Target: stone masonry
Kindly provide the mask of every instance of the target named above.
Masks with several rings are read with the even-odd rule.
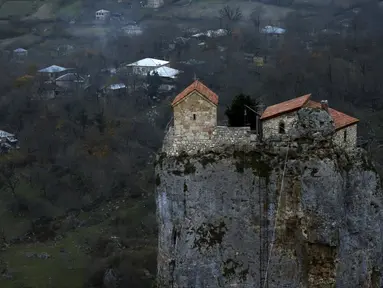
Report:
[[[351,149],[355,147],[356,146],[357,138],[357,125],[355,124],[353,125],[352,125],[337,131],[333,137],[333,142],[338,146],[347,149]]]
[[[284,125],[285,134],[288,134],[293,125],[297,118],[297,113],[295,112],[291,112],[293,113],[287,113],[282,115],[278,117],[271,118],[266,120],[263,120],[262,123],[263,139],[267,139],[277,134],[279,134],[279,127],[280,123],[283,123]]]
[[[303,110],[299,110],[294,112],[284,114],[277,117],[272,118],[262,121],[263,139],[271,139],[276,137],[281,136],[279,132],[280,124],[283,123],[285,133],[283,134],[289,135],[293,132],[294,128],[297,124],[298,120],[298,113]],[[356,147],[357,143],[357,124],[352,125],[335,131],[332,137],[332,140],[335,145],[344,149],[352,149]],[[308,109],[315,110],[318,108],[305,108]]]
[[[173,104],[174,125],[167,131],[164,141],[162,151],[174,156],[184,152],[191,154],[213,151],[226,145],[246,146],[254,147],[260,139],[256,133],[250,131],[250,127],[231,127],[217,126],[217,114],[218,96],[202,83],[197,80],[175,97]],[[269,141],[292,141],[298,138],[332,138],[332,143],[344,149],[351,149],[356,147],[357,130],[356,119],[333,109],[328,110],[327,101],[320,104],[310,100],[310,94],[291,100],[268,107],[262,116],[262,140]],[[283,110],[290,101],[291,111]],[[294,101],[301,106],[291,106]],[[270,118],[270,110],[272,113]]]
[[[174,133],[174,128],[172,127],[169,129],[165,137],[162,152],[164,152],[168,155],[173,156],[179,155],[181,152],[185,152],[190,155],[216,150],[229,144],[231,145],[242,146],[246,145],[249,146],[256,145],[257,138],[256,134],[252,134],[249,127],[234,127],[218,126],[211,130],[212,131],[209,137],[198,137],[194,138],[184,137],[182,135]]]
[[[192,141],[205,141],[210,139],[213,131],[217,124],[217,106],[204,98],[205,97],[195,90],[173,108],[174,118],[174,134],[178,137],[182,136],[185,140]]]

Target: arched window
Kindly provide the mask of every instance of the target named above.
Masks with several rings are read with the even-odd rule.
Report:
[[[347,140],[347,130],[344,130],[343,137],[344,142],[348,141]]]
[[[279,124],[279,133],[281,134],[285,134],[285,124],[282,120]]]
[[[193,114],[193,120],[196,120],[196,114]]]

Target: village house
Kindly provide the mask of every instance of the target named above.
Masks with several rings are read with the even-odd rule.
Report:
[[[15,135],[5,131],[1,130],[0,131],[0,153],[5,153],[13,149],[18,149],[18,140],[15,136]]]
[[[157,68],[166,66],[169,67],[170,62],[168,61],[151,58],[145,58],[130,64],[127,64],[126,67],[131,68],[132,73],[136,75],[143,76],[147,76],[147,73]]]
[[[27,55],[28,57],[28,51],[26,49],[20,48],[16,48],[18,49],[13,50],[13,56],[17,59],[21,59],[26,57]]]
[[[163,67],[160,67],[150,71],[150,75],[154,75],[156,73],[162,78],[166,81],[171,81],[176,79],[177,77],[181,72],[180,70],[175,69],[165,66],[161,66]]]
[[[123,83],[116,83],[114,84],[108,85],[102,88],[103,92],[106,94],[116,96],[122,96],[126,95],[127,89],[126,85]]]
[[[105,21],[109,20],[111,15],[110,11],[102,9],[95,12],[95,19],[98,21]]]
[[[71,68],[67,68],[55,65],[51,65],[51,66],[38,70],[38,72],[42,75],[43,75],[47,76],[49,80],[53,81],[58,77],[60,76],[65,72],[69,70],[73,70]]]
[[[54,84],[55,84],[60,87],[67,90],[75,90],[81,88],[85,88],[85,87],[88,83],[89,77],[83,77],[78,74],[79,73],[67,73],[55,79]]]
[[[335,135],[333,136],[333,140],[336,145],[346,148],[352,148],[356,146],[357,142],[357,124],[360,120],[328,107],[328,102],[324,100],[319,103],[311,100],[311,94],[307,94],[281,103],[270,106],[266,108],[261,117],[263,134],[263,139],[267,139],[279,135],[288,134],[297,118],[297,111],[304,107],[317,108],[321,108],[327,111],[333,119],[335,127]]]

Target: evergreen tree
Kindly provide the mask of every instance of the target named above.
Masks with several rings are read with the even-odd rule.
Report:
[[[230,106],[227,107],[225,114],[228,118],[229,126],[234,127],[243,127],[249,125],[254,130],[256,126],[257,116],[255,112],[259,113],[260,103],[259,99],[252,99],[249,95],[245,95],[241,93],[234,98]],[[250,107],[251,109],[247,108]]]
[[[149,97],[153,97],[156,96],[157,93],[159,88],[162,83],[162,80],[158,73],[155,71],[152,73],[148,72],[147,76],[148,90],[148,95]]]

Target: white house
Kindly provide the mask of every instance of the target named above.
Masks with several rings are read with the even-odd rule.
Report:
[[[99,21],[105,21],[109,19],[110,17],[110,11],[102,9],[97,11],[96,11],[95,15],[95,19]]]
[[[51,66],[38,70],[38,72],[43,74],[47,74],[50,79],[50,80],[54,80],[63,72],[65,72],[69,70],[73,70],[71,68],[67,68],[55,65],[51,65]]]
[[[154,69],[150,73],[152,76],[154,73],[158,73],[159,76],[163,78],[176,79],[178,74],[182,73],[181,72],[180,70],[175,69],[165,66]]]
[[[128,25],[126,26],[121,28],[122,30],[126,35],[133,36],[141,35],[143,33],[143,29],[140,26],[136,25]]]
[[[22,58],[27,56],[28,55],[28,51],[26,49],[20,48],[16,48],[18,49],[13,50],[13,55],[18,58]]]
[[[266,26],[260,31],[265,34],[276,35],[281,35],[285,33],[286,31],[287,30],[279,27],[271,26]]]
[[[86,82],[86,79],[76,73],[67,73],[55,79],[55,84],[60,87],[66,89],[74,89],[79,88],[84,86]]]
[[[129,64],[125,66],[132,69],[132,73],[138,75],[142,76],[146,76],[149,72],[160,67],[169,66],[170,62],[168,61],[151,58],[145,58],[130,64]]]

